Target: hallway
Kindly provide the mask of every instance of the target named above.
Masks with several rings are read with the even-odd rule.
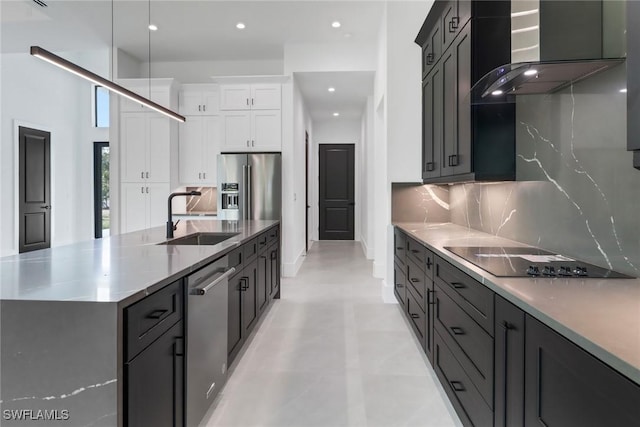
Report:
[[[314,243],[296,278],[282,278],[282,299],[272,305],[259,328],[238,358],[230,379],[218,398],[218,402],[205,418],[207,426],[426,426],[435,427],[456,426],[460,423],[403,316],[397,304],[383,304],[381,296],[381,281],[371,277],[372,264],[365,259],[359,242],[320,241]]]

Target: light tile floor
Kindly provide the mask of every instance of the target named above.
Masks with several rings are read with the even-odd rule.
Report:
[[[281,288],[282,299],[274,302],[233,366],[230,378],[202,423],[207,426],[382,426],[419,426],[440,427],[461,425],[398,306],[382,303],[381,290],[382,282],[372,277],[372,264],[364,258],[360,243],[323,241],[314,243],[296,278],[283,278]]]

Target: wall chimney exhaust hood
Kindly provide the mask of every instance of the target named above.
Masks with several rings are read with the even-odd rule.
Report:
[[[514,102],[514,95],[551,93],[622,63],[625,59],[625,0],[593,0],[571,1],[543,0],[511,0],[511,62],[489,72],[476,83],[471,91],[472,103]]]

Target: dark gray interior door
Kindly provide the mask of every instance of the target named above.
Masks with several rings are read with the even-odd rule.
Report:
[[[50,179],[50,133],[43,131],[19,126],[19,252],[21,253],[50,247],[51,241],[51,202]]]
[[[354,240],[354,144],[321,144],[319,156],[320,176],[319,207],[320,213],[319,236],[320,240]]]

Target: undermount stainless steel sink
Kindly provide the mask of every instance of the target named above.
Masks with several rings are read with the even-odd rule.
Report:
[[[161,245],[215,245],[237,235],[239,233],[227,233],[205,232],[199,232],[164,242],[158,244]]]

